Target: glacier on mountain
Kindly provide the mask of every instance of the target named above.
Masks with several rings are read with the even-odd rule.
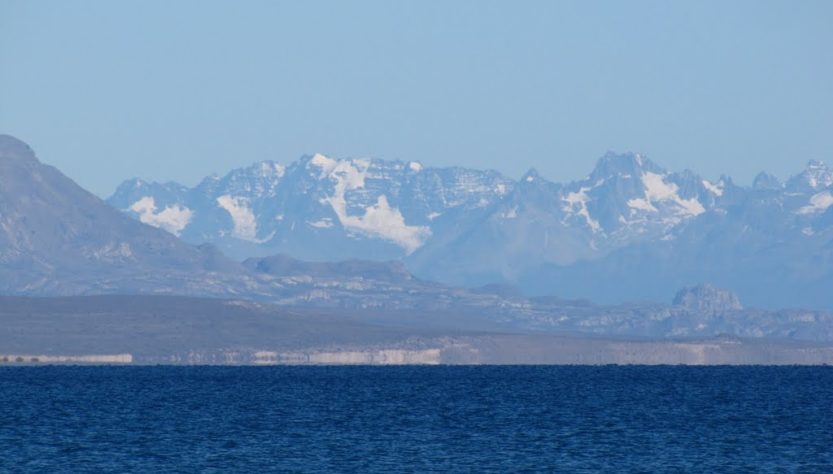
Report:
[[[186,207],[176,204],[172,206],[167,206],[162,210],[157,212],[157,208],[155,204],[155,199],[151,196],[144,196],[129,207],[129,210],[138,214],[138,217],[141,222],[163,229],[175,235],[179,236],[184,228],[188,225],[193,215],[192,211]]]
[[[361,190],[364,186],[370,164],[369,160],[333,160],[317,153],[309,163],[322,169],[320,179],[328,178],[334,182],[333,194],[322,200],[330,205],[341,225],[348,230],[391,241],[400,246],[409,254],[418,249],[431,234],[430,228],[426,226],[408,226],[399,210],[391,207],[386,196],[380,193],[373,205],[365,207],[362,214],[352,215],[348,213],[345,195],[349,191]],[[411,162],[408,169],[415,172],[421,171],[421,167]]]
[[[802,207],[796,211],[799,214],[812,214],[822,212],[833,206],[833,194],[829,191],[824,191],[811,196],[808,205]]]
[[[261,243],[267,241],[269,238],[260,240],[257,237],[257,223],[254,215],[249,206],[248,198],[242,197],[234,197],[227,194],[219,197],[216,200],[219,206],[226,211],[227,211],[233,222],[233,228],[232,235],[237,238],[248,241]]]

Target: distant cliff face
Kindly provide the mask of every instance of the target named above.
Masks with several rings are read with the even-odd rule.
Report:
[[[334,262],[310,262],[298,260],[283,254],[269,257],[248,259],[242,264],[253,272],[282,277],[311,277],[336,279],[355,278],[396,283],[416,283],[415,279],[402,262],[396,261],[381,262],[362,260],[349,260]]]
[[[687,287],[680,290],[674,298],[673,305],[683,307],[687,310],[700,313],[717,314],[723,314],[742,310],[743,308],[737,296],[730,291],[717,288],[708,284],[702,284],[697,286]]]

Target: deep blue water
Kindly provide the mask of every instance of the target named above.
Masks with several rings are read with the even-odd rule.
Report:
[[[70,367],[0,368],[0,472],[268,472],[275,471],[314,472],[537,471],[592,472],[833,472],[833,368],[825,367],[266,367]]]

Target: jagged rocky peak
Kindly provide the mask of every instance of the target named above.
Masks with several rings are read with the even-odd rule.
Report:
[[[140,189],[148,185],[148,182],[141,178],[135,177],[124,181],[117,187],[116,192],[117,193],[124,190],[133,189]]]
[[[829,168],[824,162],[817,160],[810,160],[803,171],[789,180],[787,185],[790,190],[797,191],[813,191],[833,186],[833,169]]]
[[[821,160],[809,160],[806,166],[806,171],[810,173],[825,173],[830,171],[829,167]]]
[[[683,307],[693,312],[718,314],[723,313],[741,310],[743,308],[737,296],[731,291],[719,288],[709,284],[701,284],[681,289],[676,295],[673,301],[673,305]]]
[[[754,179],[753,184],[753,188],[757,190],[778,190],[782,188],[782,184],[779,179],[775,176],[766,172],[761,171]]]
[[[826,187],[833,185],[833,172],[823,161],[816,160],[809,161],[805,171],[809,183],[814,189]]]
[[[609,151],[598,160],[594,169],[590,176],[592,180],[605,179],[612,176],[629,176],[640,177],[645,171],[659,174],[663,174],[666,171],[642,155],[637,153],[617,153]]]
[[[123,181],[116,189],[113,195],[118,195],[128,193],[154,192],[159,190],[172,191],[187,192],[188,188],[181,184],[174,181],[158,182],[150,182],[140,178],[136,177]]]
[[[225,179],[243,179],[247,178],[260,179],[269,179],[280,178],[284,176],[286,169],[284,165],[272,160],[265,160],[253,163],[249,166],[235,169],[231,171],[226,175]]]
[[[521,177],[521,182],[533,182],[539,179],[540,179],[540,175],[536,168],[531,168]]]

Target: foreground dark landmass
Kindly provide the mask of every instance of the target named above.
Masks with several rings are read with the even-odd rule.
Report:
[[[158,296],[97,296],[54,298],[0,297],[0,364],[91,363],[144,364],[512,364],[833,364],[833,344],[740,338],[728,336],[658,340],[600,337],[577,334],[521,330],[504,322],[479,318],[475,315],[436,312],[355,310],[280,307],[237,300]]]

